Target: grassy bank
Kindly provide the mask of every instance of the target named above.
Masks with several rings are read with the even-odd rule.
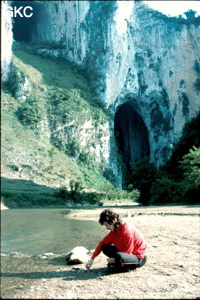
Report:
[[[110,179],[112,175],[101,152],[98,161],[94,151],[90,153],[90,149],[98,148],[102,140],[108,136],[107,125],[109,121],[109,114],[94,94],[86,77],[73,65],[62,60],[57,60],[36,55],[34,46],[27,47],[23,45],[14,48],[12,60],[13,66],[9,82],[3,85],[1,93],[2,105],[1,123],[2,129],[1,173],[2,179],[1,187],[3,203],[10,208],[39,206],[64,205],[72,201],[76,203],[98,203],[102,200],[126,198],[132,202],[137,200],[139,193],[134,190],[131,196],[115,188]],[[88,140],[85,146],[79,141],[85,134]],[[84,126],[84,132],[81,131]]]

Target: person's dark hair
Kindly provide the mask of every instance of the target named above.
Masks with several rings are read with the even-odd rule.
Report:
[[[105,210],[101,212],[99,220],[99,222],[102,226],[104,222],[107,222],[109,224],[114,224],[115,229],[117,229],[120,225],[122,222],[121,218],[120,218],[119,214],[118,214],[114,212],[110,209],[105,209]]]

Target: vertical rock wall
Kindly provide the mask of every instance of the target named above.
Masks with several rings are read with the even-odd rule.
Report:
[[[13,36],[12,31],[12,24],[11,15],[8,11],[8,9],[9,1],[2,1],[1,6],[1,79],[3,82],[8,80],[10,71],[11,71],[11,63],[12,45],[12,40]]]
[[[135,136],[144,135],[144,144],[149,145],[150,159],[159,166],[169,158],[174,145],[180,137],[184,125],[194,117],[200,108],[199,82],[200,78],[200,59],[199,55],[200,43],[200,24],[184,24],[170,18],[157,15],[146,9],[140,1],[37,1],[40,5],[38,17],[30,33],[30,40],[37,41],[52,41],[62,46],[62,51],[56,53],[85,68],[91,80],[93,87],[97,94],[114,115],[110,122],[110,157],[113,157],[114,150],[113,141],[115,116],[118,112],[118,120],[124,120],[119,116],[121,107],[129,103],[133,112],[133,116],[139,116],[142,120],[144,125],[140,131],[140,126],[132,126],[136,132]],[[132,152],[141,148],[135,139],[135,147],[131,140],[126,144],[131,146]],[[111,167],[117,172],[116,163],[110,160]],[[134,134],[128,135],[128,131],[124,133],[126,138]],[[135,158],[135,154],[131,153],[130,157]],[[123,122],[120,128],[125,128]]]
[[[200,75],[197,71],[200,65],[199,51],[200,45],[200,26],[192,23],[188,25],[179,23],[169,18],[154,16],[152,12],[145,9],[139,1],[42,1],[44,9],[43,13],[46,17],[37,24],[39,34],[32,37],[36,39],[55,41],[64,45],[63,56],[86,68],[96,92],[114,114],[123,103],[130,102],[136,113],[140,115],[144,122],[148,132],[151,159],[158,165],[164,163],[169,157],[174,144],[180,136],[183,127],[191,118],[195,116],[200,107],[199,90],[194,86]],[[114,122],[111,122],[111,132],[114,127]]]

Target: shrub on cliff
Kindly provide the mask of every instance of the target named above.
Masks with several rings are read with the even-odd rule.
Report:
[[[34,129],[36,128],[38,123],[42,120],[44,119],[45,113],[45,109],[43,103],[43,101],[40,101],[42,100],[35,97],[33,97],[28,99],[17,109],[16,114],[19,120],[22,124],[31,128]]]

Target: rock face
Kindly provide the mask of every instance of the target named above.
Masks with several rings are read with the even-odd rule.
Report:
[[[185,23],[159,14],[155,14],[138,1],[41,1],[35,3],[35,22],[27,22],[29,35],[25,37],[20,36],[19,40],[30,41],[43,41],[56,42],[57,48],[49,49],[39,49],[40,53],[55,56],[61,56],[77,64],[86,69],[96,93],[111,111],[112,117],[109,127],[110,135],[109,145],[110,157],[113,157],[114,149],[114,135],[116,135],[119,148],[123,154],[127,165],[146,155],[150,155],[151,159],[157,166],[161,165],[169,158],[174,145],[180,137],[184,125],[194,117],[200,108],[200,61],[199,57],[200,37],[200,25],[196,22]],[[117,163],[110,160],[108,163],[116,175],[118,171]],[[15,27],[15,32],[19,31]]]
[[[2,14],[1,23],[1,69],[1,79],[3,82],[8,80],[11,69],[11,64],[12,44],[13,37],[12,28],[12,24],[11,15],[8,11],[8,1],[2,1],[1,10]]]

